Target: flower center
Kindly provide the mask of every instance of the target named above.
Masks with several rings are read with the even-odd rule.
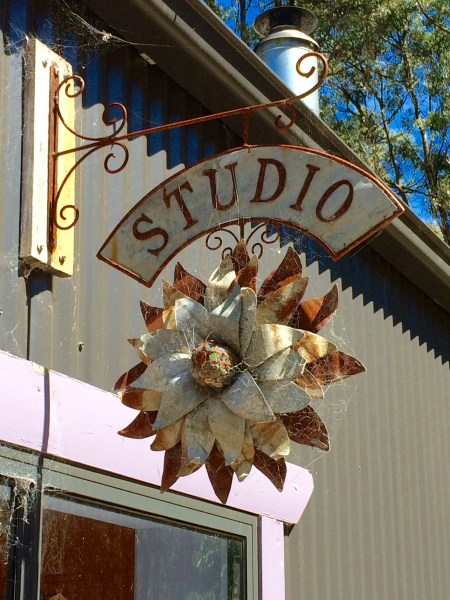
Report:
[[[223,388],[231,384],[234,380],[237,374],[238,358],[227,348],[217,344],[212,340],[207,340],[199,343],[192,353],[191,360],[191,370],[194,378],[198,384],[205,387],[218,388]]]

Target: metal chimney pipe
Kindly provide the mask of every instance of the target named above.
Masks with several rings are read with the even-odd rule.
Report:
[[[315,72],[308,78],[302,76],[296,71],[296,66],[300,58],[309,52],[318,51],[319,47],[316,41],[309,36],[317,26],[317,17],[310,11],[301,7],[287,6],[277,6],[264,12],[255,19],[254,28],[258,35],[263,38],[255,48],[255,52],[265,63],[292,91],[295,95],[299,95],[311,89],[318,82],[318,62],[316,57],[308,57],[301,62],[301,70],[305,73],[315,66]],[[304,103],[319,116],[319,90],[303,99]]]

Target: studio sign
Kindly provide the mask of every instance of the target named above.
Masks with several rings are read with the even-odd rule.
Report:
[[[256,146],[227,152],[201,162],[175,175],[150,192],[125,216],[105,242],[98,255],[101,259],[145,284],[150,286],[167,263],[184,247],[199,237],[242,218],[247,221],[283,223],[311,236],[327,249],[333,258],[339,258],[404,211],[395,196],[371,175],[339,158],[304,148],[289,146]]]

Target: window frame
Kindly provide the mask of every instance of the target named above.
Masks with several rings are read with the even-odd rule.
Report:
[[[38,492],[40,485],[39,465],[42,457],[34,451],[27,451],[8,445],[0,444],[0,475],[2,479],[17,483],[28,484],[28,490],[24,489],[21,495],[21,501],[18,506],[14,497],[12,520],[14,524],[14,532],[17,542],[8,552],[8,572],[9,576],[6,593],[6,600],[34,600],[38,595],[33,595],[38,579],[38,573],[35,568],[39,563],[40,551],[34,552],[39,543],[40,517],[40,493]],[[8,532],[8,538],[12,533]]]
[[[254,515],[171,492],[161,493],[157,488],[124,478],[100,472],[58,460],[0,445],[0,475],[12,479],[36,482],[36,488],[31,485],[31,512],[20,533],[20,540],[25,552],[15,558],[15,573],[18,583],[7,594],[7,600],[37,600],[40,596],[40,576],[41,570],[43,499],[47,494],[82,502],[93,502],[118,511],[133,512],[143,516],[153,517],[223,534],[245,538],[244,553],[246,565],[244,571],[247,600],[259,600],[259,518]]]

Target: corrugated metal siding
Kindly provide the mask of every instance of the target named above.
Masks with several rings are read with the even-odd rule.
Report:
[[[367,372],[329,391],[324,401],[323,414],[332,429],[332,450],[318,460],[314,451],[297,447],[295,457],[297,464],[308,465],[314,475],[315,492],[303,518],[286,539],[287,575],[287,599],[367,600],[447,599],[450,587],[450,472],[448,460],[450,449],[450,318],[398,273],[367,248],[354,257],[345,259],[334,265],[324,258],[309,264],[308,271],[321,293],[328,289],[332,281],[337,281],[341,289],[337,326],[329,328],[329,334],[345,341],[348,347],[367,366]],[[308,244],[310,257],[324,254],[312,244]],[[346,414],[339,415],[348,400]]]
[[[292,458],[311,469],[315,476],[316,491],[305,515],[286,540],[288,600],[309,599],[357,600],[446,599],[450,588],[449,552],[450,426],[448,358],[450,336],[448,315],[369,249],[333,265],[312,242],[304,242],[311,281],[309,296],[326,292],[332,280],[342,287],[340,312],[332,331],[368,368],[367,374],[358,376],[357,392],[352,381],[328,393],[324,414],[333,431],[333,450],[321,459],[307,449],[298,449]],[[19,275],[17,266],[19,219],[21,153],[22,44],[24,34],[35,35],[59,49],[88,80],[80,126],[91,135],[105,135],[101,117],[103,106],[111,101],[123,101],[130,109],[130,126],[134,128],[202,114],[203,108],[155,66],[149,67],[131,47],[106,41],[60,10],[62,3],[45,1],[2,0],[0,15],[4,35],[0,55],[0,142],[4,157],[0,164],[0,309],[1,348],[109,390],[117,376],[137,360],[125,340],[142,332],[139,298],[159,303],[159,290],[148,290],[94,258],[97,251],[117,222],[147,191],[175,170],[235,143],[228,132],[219,125],[162,134],[149,140],[139,139],[130,144],[130,164],[121,175],[107,175],[102,168],[104,154],[91,157],[81,167],[76,185],[81,217],[76,229],[76,273],[70,280],[33,272],[27,280]],[[345,414],[341,414],[349,395],[352,399]],[[90,16],[77,7],[84,19]]]
[[[0,174],[0,347],[25,358],[27,353],[27,325],[26,282],[18,273],[18,244],[20,195],[22,107],[22,87],[20,75],[22,68],[21,53],[15,50],[12,37],[2,39],[7,43],[1,43],[2,38],[0,36],[0,147],[1,151]],[[3,31],[7,31],[5,25],[7,13],[4,6],[0,6],[0,25]]]

